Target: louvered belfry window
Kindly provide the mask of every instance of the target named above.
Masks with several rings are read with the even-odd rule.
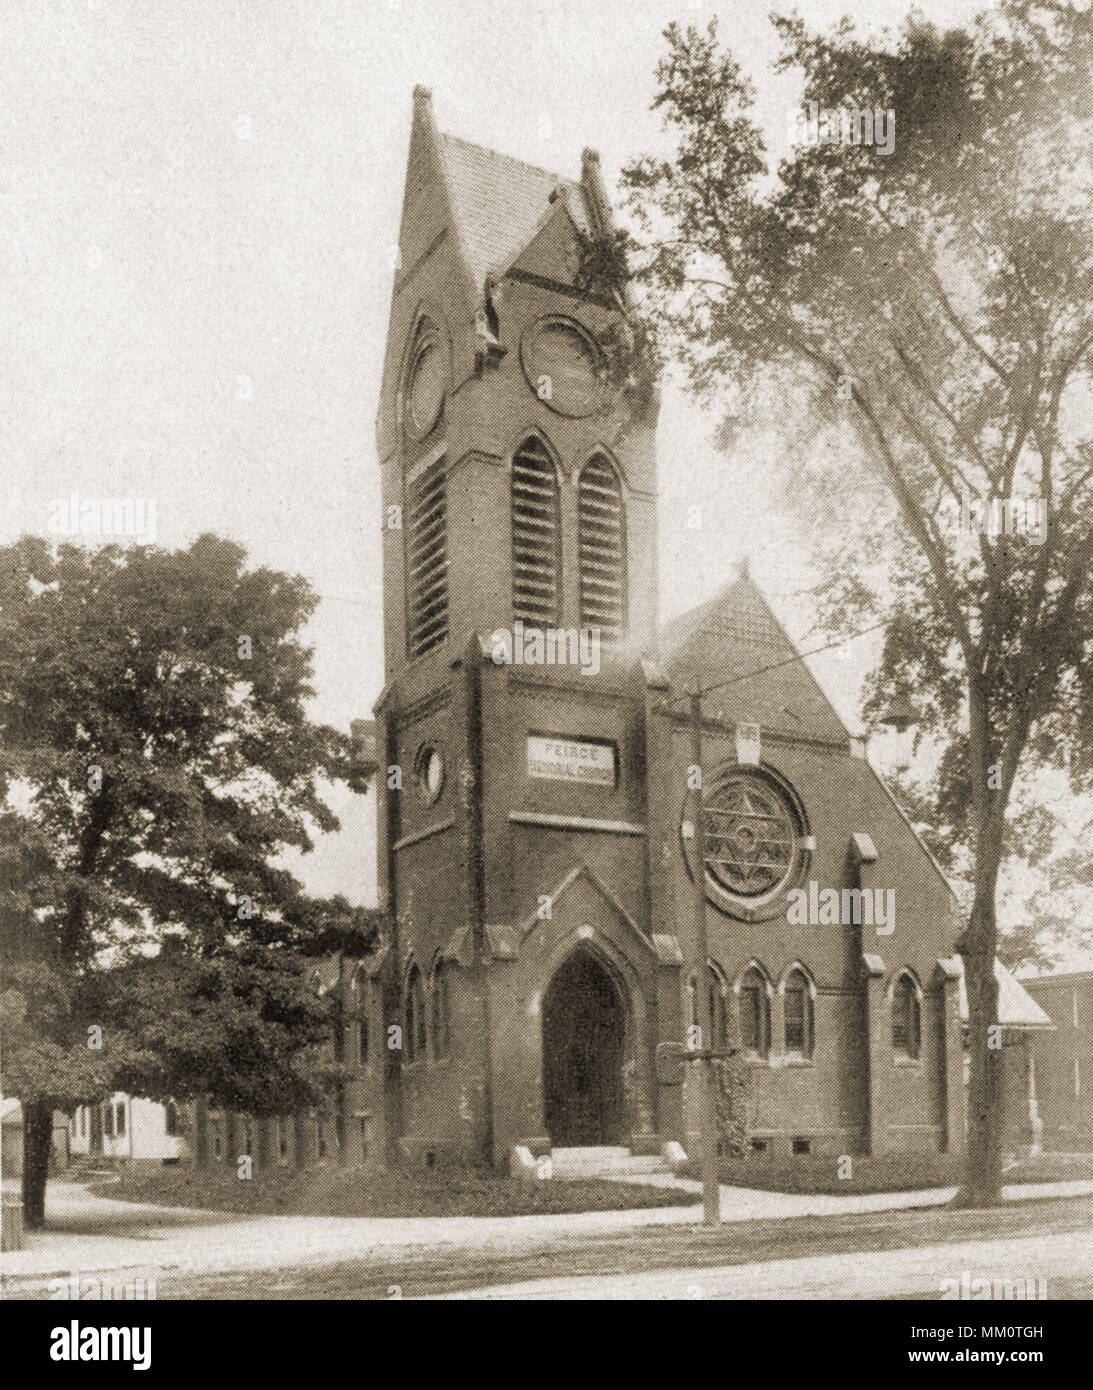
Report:
[[[446,482],[445,463],[443,459],[420,478],[414,491],[407,530],[408,608],[408,651],[410,659],[419,657],[446,639],[448,634],[448,571]]]
[[[581,470],[578,493],[580,607],[582,627],[599,628],[601,641],[609,643],[621,641],[626,628],[625,555],[625,532],[623,498],[616,472],[606,459],[596,457]]]
[[[558,485],[555,466],[544,445],[537,438],[530,438],[517,452],[512,463],[512,516],[513,600],[514,618],[537,628],[555,627],[558,617],[560,528]]]

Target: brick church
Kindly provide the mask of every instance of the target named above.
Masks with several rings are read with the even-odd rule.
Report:
[[[651,1154],[673,1139],[691,1149],[695,1095],[671,1058],[698,1015],[693,875],[706,884],[714,1048],[736,1049],[746,1075],[747,1143],[772,1154],[958,1150],[964,1144],[964,1054],[954,906],[949,885],[825,697],[746,571],[708,602],[662,628],[658,622],[656,399],[637,407],[610,387],[599,347],[620,306],[577,291],[578,237],[612,227],[596,155],[586,150],[579,179],[566,179],[437,131],[429,92],[417,88],[377,434],[382,475],[385,687],[376,705],[379,899],[390,909],[390,936],[372,959],[329,963],[321,981],[342,1003],[335,1053],[355,1068],[332,1127],[309,1115],[278,1123],[273,1152],[304,1162],[337,1148],[346,1162],[436,1162],[453,1155],[504,1163],[512,1149],[614,1144]],[[705,864],[696,863],[686,690],[697,672],[706,686],[731,680],[703,708]],[[1024,1033],[1040,1013],[1011,977],[1005,979],[1019,1124]],[[883,918],[825,909],[873,894],[893,909]]]

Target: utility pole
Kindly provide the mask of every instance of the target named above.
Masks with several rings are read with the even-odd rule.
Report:
[[[713,978],[709,962],[706,913],[704,793],[702,783],[702,734],[701,685],[696,674],[690,698],[692,765],[697,771],[694,806],[695,894],[694,902],[696,947],[700,963],[697,981],[699,996],[697,1013],[700,1029],[698,1066],[700,1085],[699,1137],[703,1192],[703,1222],[708,1225],[720,1225],[720,1192],[716,1108],[716,1081],[713,1054],[713,1020],[711,1006]]]

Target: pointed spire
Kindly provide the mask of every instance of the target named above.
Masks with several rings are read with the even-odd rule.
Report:
[[[582,167],[581,182],[598,231],[606,232],[611,230],[611,215],[601,169],[599,151],[586,146],[582,152]]]
[[[433,140],[438,142],[439,136],[436,125],[433,107],[433,94],[431,89],[419,84],[413,88],[413,118],[415,126],[420,125],[428,130]]]

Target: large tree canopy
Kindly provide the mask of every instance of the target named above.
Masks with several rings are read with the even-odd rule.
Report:
[[[798,143],[773,170],[752,113],[753,89],[716,30],[669,27],[655,95],[673,150],[632,164],[623,179],[639,233],[629,255],[665,349],[684,363],[691,385],[737,426],[788,418],[802,423],[768,467],[811,507],[825,580],[821,620],[838,635],[886,620],[882,658],[867,682],[865,714],[874,718],[893,698],[905,701],[944,752],[934,793],[973,858],[973,899],[959,947],[965,959],[971,1008],[970,1167],[963,1200],[993,1201],[1000,1175],[1000,1055],[987,1046],[996,1013],[997,884],[1014,784],[1031,763],[1056,762],[1077,790],[1088,790],[1093,762],[1093,391],[1093,144],[1093,17],[1062,4],[1002,4],[965,29],[942,32],[914,18],[897,34],[864,39],[845,20],[829,34],[812,34],[798,17],[773,19],[783,44],[781,66],[803,75],[803,103],[816,103],[821,139]],[[843,139],[838,112],[894,113],[894,147]],[[976,526],[977,508],[1002,526]]]
[[[48,1113],[121,1086],[151,1096],[208,1094],[224,1105],[267,1113],[305,1103],[319,1095],[324,1004],[302,986],[303,957],[321,950],[366,948],[375,933],[377,915],[338,900],[316,903],[277,859],[287,850],[309,851],[314,835],[339,828],[321,793],[321,782],[349,776],[350,740],[307,719],[312,659],[299,634],[317,600],[304,580],[246,564],[240,547],[205,534],[185,550],[53,547],[30,537],[0,551],[0,843],[5,1089],[26,1105],[28,1220],[41,1220]]]

